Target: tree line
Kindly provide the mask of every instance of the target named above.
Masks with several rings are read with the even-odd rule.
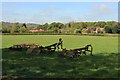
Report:
[[[82,33],[82,30],[85,29],[90,28],[88,29],[93,29],[93,30],[97,27],[104,28],[105,32],[106,33],[119,34],[120,32],[120,23],[119,23],[115,21],[109,21],[107,22],[101,21],[97,22],[72,22],[66,23],[54,22],[47,24],[49,23],[41,24],[27,23],[23,23],[15,22],[17,23],[2,22],[0,23],[2,28],[2,33],[29,33],[29,30],[37,30],[41,29],[45,31],[47,33],[64,33],[62,34],[70,33],[68,34]]]

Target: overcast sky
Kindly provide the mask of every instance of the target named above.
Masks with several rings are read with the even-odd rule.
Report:
[[[60,22],[64,23],[72,21],[79,21],[77,22],[86,21],[118,21],[118,2],[3,2],[2,5],[2,21],[13,22],[21,22],[34,23],[38,23],[42,24],[48,22],[46,23],[56,22]]]

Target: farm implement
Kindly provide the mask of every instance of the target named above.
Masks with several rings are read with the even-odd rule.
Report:
[[[84,54],[85,56],[89,51],[92,57],[94,55],[92,53],[93,49],[92,45],[86,45],[85,47],[74,49],[67,50],[66,48],[62,50],[62,54],[61,52],[60,56],[72,58],[79,58],[79,56]]]
[[[40,45],[36,43],[25,43],[23,44],[17,44],[10,47],[8,48],[11,50],[20,50],[28,48],[33,48],[41,46]]]
[[[50,53],[54,52],[60,49],[62,49],[62,52],[61,50],[59,56],[60,56],[72,58],[80,58],[78,57],[84,54],[85,55],[89,52],[91,55],[92,56],[94,55],[92,53],[93,49],[92,45],[86,45],[85,47],[73,49],[67,50],[65,47],[63,50],[62,44],[63,42],[61,38],[60,38],[58,43],[55,43],[47,46],[43,46],[36,43],[32,43],[26,44],[28,43],[14,45],[8,48],[11,50],[19,50],[17,51],[25,49],[26,50],[27,48],[26,54],[37,54]]]
[[[36,43],[30,43],[18,44],[14,45],[8,48],[11,50],[22,50],[27,49],[26,54],[37,54],[47,52],[48,53],[57,51],[55,50],[57,49],[61,49],[59,47],[60,45],[62,50],[62,39],[60,38],[58,43],[55,43],[47,46],[43,46]]]
[[[28,48],[27,52],[25,53],[28,54],[35,54],[44,53],[48,53],[55,52],[57,48],[58,49],[60,48],[58,47],[62,44],[58,43],[55,43],[48,46],[46,46],[44,47],[45,46],[41,46],[34,48]]]

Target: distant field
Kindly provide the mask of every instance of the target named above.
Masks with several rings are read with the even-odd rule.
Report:
[[[105,52],[109,53],[114,52],[118,52],[118,37],[110,37],[94,36],[82,36],[74,35],[76,36],[72,35],[3,35],[2,38],[2,46],[3,48],[7,48],[13,45],[13,44],[26,43],[38,43],[44,46],[58,42],[58,39],[61,38],[63,39],[64,43],[63,42],[63,47],[69,49],[83,47],[88,44],[91,44],[92,45],[94,49],[94,53],[101,52]]]
[[[2,66],[3,64],[3,71],[2,73],[4,78],[48,78],[117,78],[119,77],[118,72],[120,69],[118,65],[118,57],[120,57],[120,56],[118,53],[118,39],[117,37],[113,37],[89,36],[83,36],[65,35],[4,35],[2,38],[2,43],[3,49],[2,53],[3,61]],[[25,55],[26,51],[13,51],[6,49],[14,44],[23,43],[38,43],[43,45],[44,46],[58,42],[59,37],[60,38],[62,38],[64,42],[64,48],[71,49],[82,47],[83,47],[88,44],[90,44],[92,45],[94,49],[93,54],[95,56],[90,56],[88,53],[85,57],[85,55],[81,55],[79,59],[73,59],[65,58],[58,56],[59,52],[58,51],[51,53],[53,54],[49,54],[29,55]],[[118,79],[113,79],[116,80]]]

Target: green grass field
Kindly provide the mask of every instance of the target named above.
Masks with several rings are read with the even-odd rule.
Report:
[[[13,45],[13,44],[26,43],[38,43],[44,46],[52,44],[58,42],[58,39],[61,38],[62,38],[64,42],[63,43],[64,48],[71,49],[82,47],[86,46],[87,44],[91,44],[94,48],[94,53],[102,52],[102,53],[106,52],[107,53],[116,52],[114,53],[118,52],[118,37],[103,37],[99,36],[101,37],[97,36],[82,36],[66,35],[57,35],[59,36],[53,35],[21,35],[23,36],[19,35],[5,35],[3,36],[2,37],[2,46],[3,48],[7,48]]]
[[[3,76],[9,78],[13,77],[16,78],[60,78],[104,78],[117,78],[118,76],[118,71],[120,71],[119,67],[118,66],[118,56],[120,56],[118,53],[118,38],[116,37],[112,37],[92,36],[88,36],[68,35],[4,35],[2,36],[3,62]],[[23,43],[38,43],[44,46],[58,42],[59,37],[63,39],[63,47],[69,49],[71,49],[83,47],[87,45],[87,44],[91,44],[93,47],[93,55],[95,56],[90,56],[90,54],[84,55],[83,55],[78,59],[74,59],[76,60],[60,57],[58,56],[59,52],[60,51],[55,52],[52,54],[47,54],[31,55],[27,55],[26,56],[25,51],[11,51],[7,49],[6,49],[14,44]]]

